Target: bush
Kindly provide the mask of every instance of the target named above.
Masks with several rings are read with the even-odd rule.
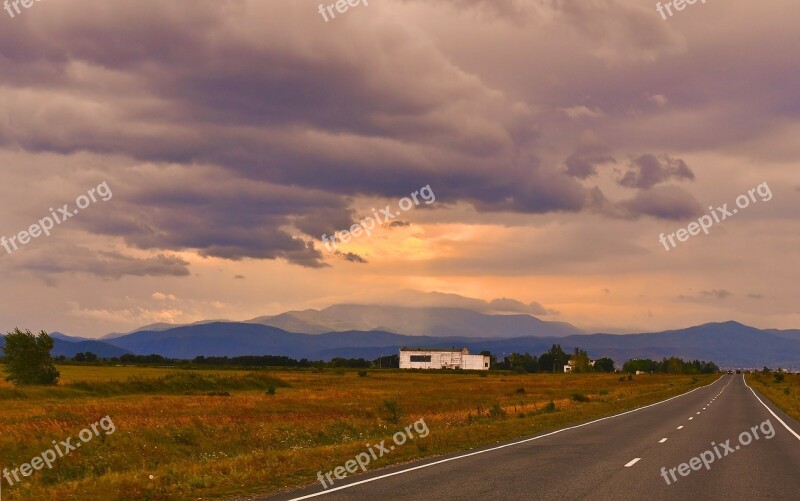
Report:
[[[17,328],[12,332],[8,333],[5,337],[5,370],[9,374],[6,380],[18,385],[56,385],[61,375],[53,364],[50,353],[54,346],[54,341],[45,331],[41,331],[37,337],[28,330],[22,332]]]
[[[504,418],[507,416],[505,411],[502,408],[499,403],[494,403],[488,413],[488,417],[496,419]]]
[[[589,402],[590,400],[588,396],[578,393],[576,393],[572,395],[572,400],[576,401],[577,402]]]
[[[369,373],[365,370],[362,370],[358,371],[358,376],[361,377],[366,377],[368,374]]]
[[[383,405],[384,409],[386,412],[384,418],[388,422],[396,424],[400,422],[400,414],[397,402],[393,400],[384,400]]]
[[[269,395],[275,395],[276,393],[276,387],[271,385],[267,388],[266,393]]]
[[[543,412],[549,413],[554,412],[558,409],[557,408],[553,401],[548,402],[543,409]]]
[[[526,392],[524,387],[519,387],[516,389],[516,393],[520,394],[524,394]]]
[[[776,373],[773,375],[775,383],[779,383],[784,381],[785,377],[783,373]]]

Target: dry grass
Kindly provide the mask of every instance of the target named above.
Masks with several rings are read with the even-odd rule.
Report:
[[[785,412],[800,422],[800,374],[784,374],[783,381],[780,382],[776,381],[774,374],[750,374],[746,376],[748,384],[760,392]]]
[[[256,376],[230,371],[200,371],[220,389],[231,396],[205,396],[207,385],[187,396],[172,386],[174,369],[139,369],[127,367],[60,367],[66,383],[52,389],[0,387],[0,454],[6,467],[16,467],[50,447],[50,441],[75,436],[81,429],[109,414],[118,429],[114,435],[99,437],[56,463],[52,470],[40,470],[13,487],[3,489],[4,499],[100,500],[223,499],[242,494],[266,493],[314,483],[317,470],[327,471],[364,451],[366,442],[375,443],[423,417],[431,432],[427,438],[414,440],[370,465],[371,469],[398,462],[475,447],[595,418],[666,398],[712,381],[712,376],[636,376],[633,381],[619,380],[619,376],[593,374],[489,375],[423,372],[369,371],[367,377],[359,377],[356,370],[292,371],[258,372]],[[144,393],[130,380],[150,380]],[[262,386],[280,380],[272,396]],[[97,387],[104,388],[104,396],[98,396]],[[557,410],[547,411],[551,400]]]

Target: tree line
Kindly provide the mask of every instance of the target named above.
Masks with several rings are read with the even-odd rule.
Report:
[[[321,360],[313,361],[303,358],[298,360],[285,356],[266,355],[256,356],[199,356],[191,360],[172,359],[155,354],[147,355],[127,354],[100,362],[96,354],[89,352],[76,353],[70,361],[78,363],[115,363],[199,366],[266,367],[328,368],[399,368],[399,355],[383,356],[373,360],[361,358],[334,358],[327,362]],[[50,353],[54,346],[54,340],[43,330],[36,336],[28,330],[24,332],[17,329],[5,335],[4,360],[8,380],[15,384],[32,384],[41,385],[56,384],[60,377]],[[573,372],[615,372],[615,362],[606,356],[591,362],[586,351],[576,348],[571,355],[567,354],[559,344],[553,344],[549,350],[537,357],[529,354],[511,353],[500,361],[487,350],[481,353],[490,357],[492,370],[508,370],[524,373],[551,372],[564,372],[564,366],[569,365]],[[660,361],[645,359],[631,359],[624,363],[622,371],[630,373],[638,372],[680,374],[712,373],[720,371],[715,363],[703,361],[688,361],[675,357],[664,358]],[[55,359],[66,363],[66,357],[60,356]]]
[[[677,357],[664,357],[661,361],[657,361],[649,359],[632,359],[627,361],[623,366],[623,372],[634,373],[638,371],[650,373],[686,374],[715,373],[721,371],[715,363],[697,360],[691,361],[686,361]]]
[[[511,370],[517,372],[533,373],[546,372],[564,372],[564,366],[572,362],[572,372],[615,372],[615,363],[611,358],[605,357],[595,360],[593,364],[586,351],[576,348],[571,355],[564,351],[560,344],[553,344],[550,349],[537,357],[526,353],[522,354],[514,352],[509,354],[498,361],[495,357],[486,352],[481,353],[491,356],[491,367],[497,370]]]

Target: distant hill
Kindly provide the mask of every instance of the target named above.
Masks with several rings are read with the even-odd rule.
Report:
[[[377,348],[383,346],[426,345],[462,346],[469,338],[432,338],[421,336],[408,336],[379,331],[358,331],[336,332],[315,335],[292,333],[270,326],[231,322],[219,322],[208,324],[179,327],[164,331],[138,332],[107,341],[136,354],[158,354],[168,357],[189,359],[199,356],[232,356],[273,354],[299,358],[324,358],[325,351],[344,347],[359,348]]]
[[[346,304],[333,306],[320,310],[293,311],[274,316],[258,317],[247,322],[273,326],[291,332],[313,334],[354,330],[364,331],[379,330],[417,336],[485,338],[503,338],[525,336],[558,337],[584,333],[580,329],[564,322],[544,321],[527,314],[492,315],[461,308],[438,307],[430,308]]]
[[[71,336],[58,332],[52,332],[47,334],[52,338],[70,342],[87,341],[91,341],[95,339],[76,336]]]
[[[101,340],[105,340],[112,339],[138,332],[143,332],[162,331],[178,327],[189,325],[198,325],[217,322],[223,322],[226,320],[204,320],[189,324],[179,324],[157,323],[146,325],[125,333],[110,333],[100,337]]]
[[[52,356],[64,356],[71,358],[80,352],[91,352],[102,358],[111,358],[120,356],[130,352],[122,348],[107,343],[102,341],[92,340],[83,340],[83,338],[72,337],[56,332],[50,334],[54,341],[54,347],[52,352]],[[0,350],[5,346],[5,338],[0,335]]]
[[[397,352],[401,346],[416,347],[467,347],[474,352],[488,350],[497,355],[513,352],[528,352],[538,355],[557,342],[568,352],[577,347],[587,350],[592,357],[608,356],[621,363],[630,358],[659,358],[672,356],[713,361],[722,366],[757,367],[764,365],[773,367],[800,368],[800,339],[792,339],[735,322],[711,323],[679,330],[625,335],[601,334],[548,337],[523,336],[501,339],[442,336],[408,336],[385,331],[366,331],[352,330],[319,334],[293,333],[267,325],[225,322],[176,327],[165,331],[138,332],[106,341],[137,354],[157,353],[169,357],[190,359],[196,356],[283,355],[295,358],[328,359],[339,356],[372,358]]]

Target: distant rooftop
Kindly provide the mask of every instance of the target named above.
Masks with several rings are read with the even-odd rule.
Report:
[[[416,348],[401,347],[399,351],[414,351],[437,352],[461,352],[468,349],[466,348],[449,348],[445,349],[441,348]]]

